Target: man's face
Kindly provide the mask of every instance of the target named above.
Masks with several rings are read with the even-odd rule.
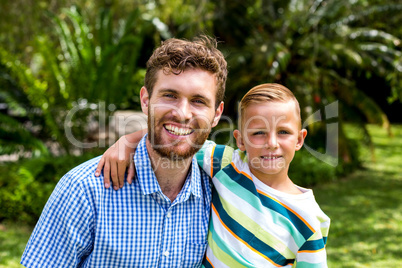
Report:
[[[141,100],[143,112],[148,115],[148,138],[153,148],[160,156],[175,159],[185,159],[192,156],[200,149],[207,138],[211,130],[218,122],[223,110],[223,101],[216,110],[215,105],[217,88],[215,75],[209,72],[198,69],[188,69],[178,75],[172,74],[165,74],[161,69],[158,74],[151,98],[148,94],[148,92],[144,86],[141,90]]]

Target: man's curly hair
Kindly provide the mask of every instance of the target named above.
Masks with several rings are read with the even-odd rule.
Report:
[[[151,96],[157,79],[157,72],[162,69],[165,74],[173,74],[177,75],[189,68],[198,68],[215,74],[217,83],[216,108],[218,107],[221,101],[223,101],[227,76],[227,63],[222,53],[217,48],[217,41],[211,37],[205,36],[201,36],[191,41],[173,38],[172,38],[162,42],[161,46],[157,48],[147,62],[147,69],[145,77],[145,87],[147,88],[149,96]]]

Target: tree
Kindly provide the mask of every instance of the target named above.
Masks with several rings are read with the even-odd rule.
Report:
[[[107,120],[110,110],[108,105],[115,104],[115,109],[138,105],[138,100],[135,99],[141,86],[145,72],[143,68],[139,67],[138,60],[143,50],[144,39],[155,31],[152,23],[143,19],[138,9],[130,13],[127,19],[116,22],[112,20],[112,12],[107,9],[100,9],[95,25],[89,24],[84,16],[75,5],[68,9],[64,9],[60,17],[49,13],[49,17],[53,23],[57,40],[56,45],[48,35],[40,35],[36,38],[34,54],[29,67],[2,49],[1,62],[5,67],[6,75],[10,76],[17,86],[10,86],[2,88],[0,98],[9,103],[16,89],[24,99],[18,107],[29,107],[31,114],[33,110],[42,119],[38,121],[31,120],[31,123],[40,123],[34,126],[39,129],[37,134],[44,140],[51,139],[57,142],[66,153],[70,153],[75,149],[65,132],[67,125],[75,139],[83,140],[88,130],[87,126],[91,117],[100,115],[92,110],[99,108],[100,104],[104,105],[105,119]],[[16,123],[12,112],[2,116],[8,118],[9,125]],[[73,107],[78,107],[76,115],[68,117],[70,121],[66,123],[66,118]]]
[[[366,95],[363,88],[357,88],[355,79],[364,79],[372,75],[380,76],[392,90],[392,97],[402,99],[402,73],[401,40],[389,32],[388,28],[378,29],[377,20],[371,20],[378,16],[385,18],[389,15],[401,11],[402,4],[375,4],[365,7],[362,0],[353,2],[347,0],[335,1],[275,1],[261,0],[252,2],[248,1],[235,4],[230,1],[220,1],[216,3],[221,7],[216,13],[215,30],[226,43],[225,49],[229,55],[230,74],[237,79],[230,79],[228,85],[227,103],[232,104],[254,85],[265,82],[277,82],[282,83],[292,89],[303,107],[309,108],[303,110],[304,119],[313,112],[339,99],[341,110],[339,117],[340,127],[340,145],[341,161],[352,162],[355,157],[350,143],[346,138],[342,124],[356,110],[365,117],[366,122],[381,124],[390,131],[388,118],[377,103]],[[310,136],[321,135],[325,124],[309,126]],[[229,31],[230,27],[243,31]],[[347,110],[349,114],[342,114]]]

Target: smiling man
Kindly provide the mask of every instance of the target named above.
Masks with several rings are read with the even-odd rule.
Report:
[[[200,267],[207,244],[207,233],[210,214],[211,188],[208,176],[198,166],[194,155],[203,144],[211,130],[218,122],[223,110],[223,99],[227,74],[227,64],[222,54],[216,47],[216,41],[204,36],[191,42],[175,39],[169,39],[156,49],[148,61],[145,84],[140,93],[142,111],[148,115],[148,133],[139,144],[134,158],[137,174],[132,184],[127,185],[118,191],[104,188],[102,176],[98,179],[93,175],[100,158],[95,158],[71,170],[59,182],[46,205],[24,252],[21,263],[27,267]]]

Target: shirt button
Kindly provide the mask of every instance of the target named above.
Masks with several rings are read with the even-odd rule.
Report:
[[[162,254],[166,257],[170,256],[169,255],[169,251],[167,250]]]
[[[166,216],[168,218],[170,218],[172,213],[170,212],[168,212]]]

